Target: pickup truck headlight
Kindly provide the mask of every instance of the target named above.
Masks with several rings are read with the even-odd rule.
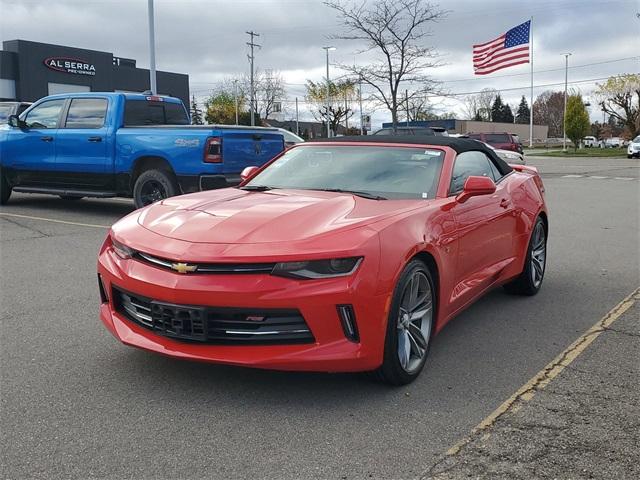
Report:
[[[114,251],[120,258],[125,259],[129,259],[135,254],[135,250],[132,249],[124,245],[117,241],[111,236],[112,247]]]
[[[363,257],[350,257],[334,259],[305,261],[295,262],[285,262],[276,264],[272,271],[272,275],[304,279],[320,279],[347,276],[353,273],[358,267],[362,261]]]

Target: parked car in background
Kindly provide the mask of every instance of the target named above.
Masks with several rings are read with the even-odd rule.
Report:
[[[99,317],[107,330],[125,344],[180,359],[281,370],[345,372],[373,371],[380,380],[400,386],[416,379],[427,362],[432,339],[452,318],[490,290],[501,285],[511,294],[535,295],[542,286],[546,264],[548,229],[543,183],[535,168],[524,166],[512,168],[479,142],[452,137],[400,136],[343,137],[295,145],[261,169],[248,167],[245,182],[239,187],[196,193],[156,203],[119,220],[107,235],[98,255]]]
[[[287,148],[300,143],[304,143],[305,141],[304,139],[290,131],[286,129],[277,127],[277,130],[283,135],[285,144]]]
[[[631,140],[628,146],[627,147],[627,158],[631,158],[633,157],[640,158],[640,135]]]
[[[622,139],[619,137],[612,137],[604,140],[603,145],[604,148],[621,148],[623,145]]]
[[[32,103],[28,102],[21,102],[8,101],[4,102],[0,102],[0,124],[6,124],[10,115],[19,115],[27,109]]]
[[[440,127],[422,127],[402,126],[398,126],[396,130],[395,135],[409,135],[432,136],[448,136],[448,134],[444,128]],[[394,135],[394,129],[389,127],[381,129],[373,133],[372,135]]]
[[[524,155],[520,152],[500,149],[498,149],[487,143],[483,142],[487,147],[491,149],[499,156],[508,163],[510,164],[525,165],[526,163]]]
[[[0,131],[0,199],[3,204],[7,202],[12,191],[55,194],[65,198],[132,196],[137,208],[178,194],[237,185],[240,181],[240,173],[248,165],[263,164],[285,149],[282,133],[272,128],[210,125],[191,126],[185,105],[177,98],[136,94],[91,92],[48,96],[37,102],[19,116],[9,116],[9,125]]]
[[[479,140],[485,143],[489,144],[498,149],[504,150],[508,150],[516,152],[523,153],[523,148],[517,135],[514,135],[506,132],[500,133],[475,133],[467,133],[467,136],[472,139]]]
[[[598,141],[595,136],[587,136],[583,138],[583,142],[584,148],[590,148],[597,147],[598,145]]]

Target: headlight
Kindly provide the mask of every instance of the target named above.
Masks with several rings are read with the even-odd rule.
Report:
[[[112,247],[114,251],[120,258],[125,259],[129,259],[135,254],[135,250],[132,249],[118,242],[111,236]]]
[[[272,275],[306,279],[317,279],[347,276],[353,273],[358,267],[362,261],[362,257],[351,257],[335,259],[306,261],[296,262],[286,262],[276,264],[272,271]]]

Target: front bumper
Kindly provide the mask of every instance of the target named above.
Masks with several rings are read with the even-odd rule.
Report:
[[[124,344],[177,358],[225,364],[283,370],[352,372],[373,370],[382,364],[389,300],[390,294],[374,295],[374,281],[378,266],[365,261],[352,276],[322,280],[299,280],[277,277],[265,274],[181,274],[164,270],[136,260],[123,260],[107,245],[101,251],[98,262],[98,272],[109,300],[100,305],[100,318],[109,331]],[[114,303],[114,288],[170,304],[261,309],[294,309],[300,312],[313,336],[309,343],[225,344],[185,341],[159,334],[136,323],[122,313]],[[359,341],[348,340],[337,309],[337,305],[353,305],[359,336]]]

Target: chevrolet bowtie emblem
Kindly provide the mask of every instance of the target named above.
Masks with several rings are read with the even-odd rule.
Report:
[[[172,263],[171,268],[179,273],[184,274],[194,272],[198,269],[197,265],[192,265],[185,263]]]

